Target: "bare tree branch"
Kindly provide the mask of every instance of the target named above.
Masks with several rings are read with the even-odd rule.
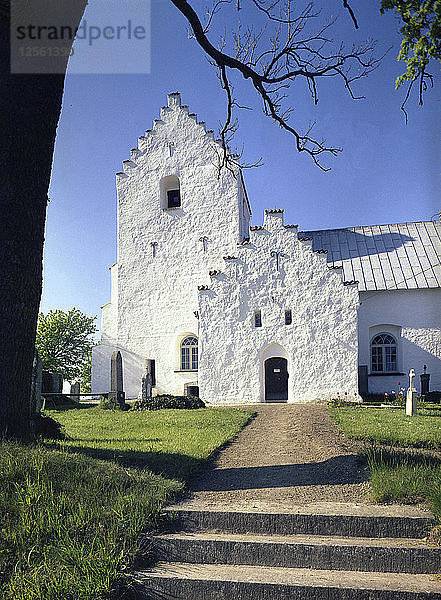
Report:
[[[418,90],[418,102],[421,107],[423,104],[423,93],[428,89],[427,83],[427,79],[430,83],[431,87],[433,87],[433,75],[425,72],[424,68],[417,76],[410,80],[407,89],[404,99],[400,107],[403,112],[405,116],[405,122],[407,126],[408,120],[408,114],[405,108],[411,93],[413,86],[416,81],[419,81]]]
[[[343,0],[343,6],[348,10],[354,25],[355,29],[357,29],[359,28],[357,20],[353,11],[347,0]]]
[[[238,120],[233,118],[233,107],[249,110],[249,107],[239,105],[234,98],[233,94],[233,90],[227,76],[226,67],[220,66],[218,72],[218,77],[220,81],[221,87],[225,90],[227,98],[227,115],[223,125],[221,125],[219,130],[221,146],[221,151],[217,153],[218,160],[216,165],[219,177],[224,167],[236,176],[237,168],[251,168],[261,166],[263,160],[259,159],[253,163],[243,163],[241,160],[243,153],[243,148],[241,152],[230,153],[229,146],[238,128]]]
[[[288,104],[287,90],[295,84],[303,81],[315,105],[319,99],[319,81],[331,77],[339,78],[352,99],[356,100],[364,98],[354,92],[353,83],[367,76],[382,60],[374,56],[375,43],[369,40],[347,51],[341,43],[336,49],[328,33],[334,23],[334,19],[311,30],[311,24],[315,24],[319,12],[314,12],[311,1],[298,13],[294,15],[294,0],[244,0],[240,3],[235,0],[215,0],[204,26],[193,8],[187,0],[171,0],[178,10],[184,15],[192,29],[194,38],[210,58],[213,65],[218,69],[220,83],[226,94],[227,102],[227,115],[224,124],[220,129],[220,139],[223,150],[221,161],[223,167],[229,160],[227,147],[238,127],[237,121],[233,116],[233,108],[240,108],[234,98],[228,74],[229,70],[240,73],[244,79],[248,80],[262,102],[263,112],[283,129],[294,136],[297,150],[309,154],[317,166],[326,171],[320,160],[324,154],[336,155],[342,148],[327,145],[326,141],[312,136],[312,127],[308,127],[304,133],[289,121],[294,111]],[[208,38],[209,28],[213,23],[215,14],[229,6],[236,11],[243,10],[246,1],[249,9],[257,9],[260,18],[258,31],[254,31],[251,22],[245,29],[240,22],[232,38],[231,51],[227,52],[227,35],[223,36],[217,49]],[[343,4],[349,11],[357,28],[356,19],[347,1]],[[267,20],[268,27],[261,28],[262,14]]]

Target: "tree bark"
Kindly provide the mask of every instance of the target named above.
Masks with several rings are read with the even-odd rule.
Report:
[[[9,2],[0,2],[0,209],[1,213],[0,226],[0,437],[16,438],[24,440],[32,438],[30,391],[36,327],[42,288],[42,261],[47,198],[56,131],[61,109],[65,74],[11,74],[9,60],[10,29],[9,20]],[[77,24],[81,21],[86,2],[75,2]]]

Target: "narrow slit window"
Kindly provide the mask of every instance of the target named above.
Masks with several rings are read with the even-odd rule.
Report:
[[[254,323],[255,327],[262,327],[262,321],[261,312],[262,311],[258,310],[254,312]]]
[[[285,324],[288,325],[292,324],[292,312],[290,309],[286,309],[288,310],[285,310]]]

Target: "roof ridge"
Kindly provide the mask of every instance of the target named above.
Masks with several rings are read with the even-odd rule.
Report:
[[[344,231],[356,229],[366,227],[364,228],[378,227],[389,226],[425,224],[430,223],[435,224],[439,223],[441,226],[441,221],[425,220],[427,221],[414,221],[395,223],[385,223],[369,225],[363,225],[343,227],[339,227],[323,229],[314,230],[305,230],[299,231],[299,234],[307,232],[309,233],[331,231]]]

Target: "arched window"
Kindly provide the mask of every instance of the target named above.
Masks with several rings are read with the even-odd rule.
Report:
[[[188,336],[182,340],[181,345],[181,370],[188,371],[193,371],[198,370],[198,341],[196,337],[192,336]]]
[[[371,369],[373,373],[380,373],[397,372],[397,343],[394,337],[388,333],[381,333],[374,337],[371,342]]]
[[[178,176],[173,175],[162,178],[160,184],[161,206],[163,209],[177,208],[181,206],[180,184]]]

